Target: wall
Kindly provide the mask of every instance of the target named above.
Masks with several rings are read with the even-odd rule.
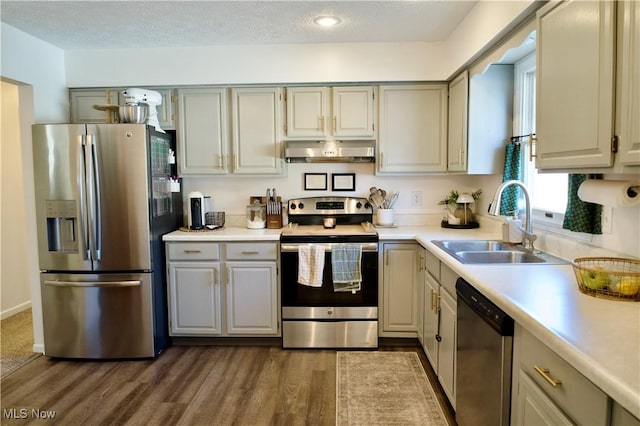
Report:
[[[1,237],[0,259],[1,317],[6,318],[30,307],[30,295],[27,259],[27,244],[25,215],[24,188],[22,179],[14,179],[22,174],[22,150],[20,144],[20,136],[18,102],[18,86],[2,82],[0,87],[1,107],[1,167],[0,171],[1,195],[0,221]]]
[[[65,79],[64,51],[1,22],[0,24],[1,36],[0,76],[33,86],[34,102],[34,113],[36,121],[40,123],[63,123],[69,120],[68,92]]]
[[[287,165],[287,177],[183,177],[183,189],[185,196],[191,191],[195,190],[212,196],[213,210],[224,211],[229,215],[239,215],[243,217],[250,196],[265,194],[266,189],[275,187],[284,200],[293,198],[331,195],[368,197],[370,187],[374,186],[384,189],[388,192],[401,192],[395,207],[397,218],[400,224],[435,224],[439,223],[444,207],[437,204],[453,189],[463,192],[472,192],[482,188],[485,195],[477,207],[478,211],[486,211],[486,207],[495,189],[500,183],[500,177],[494,176],[440,175],[418,176],[374,176],[372,164],[360,164],[292,163]],[[331,192],[331,173],[356,173],[356,192]],[[305,191],[303,184],[304,173],[328,173],[328,191]],[[411,195],[413,191],[420,191],[422,198],[422,204],[418,206],[411,206]]]
[[[69,87],[82,87],[154,85],[235,84],[266,83],[413,81],[447,81],[455,71],[513,27],[538,6],[533,0],[516,1],[482,1],[477,3],[457,30],[445,42],[362,43],[238,46],[217,46],[184,48],[75,50],[66,52],[67,83]],[[118,66],[118,73],[112,72]]]

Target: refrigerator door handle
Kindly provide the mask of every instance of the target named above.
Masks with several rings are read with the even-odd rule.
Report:
[[[87,191],[86,174],[87,170],[86,165],[86,135],[80,135],[79,141],[78,160],[80,173],[77,180],[78,185],[80,217],[79,216],[80,242],[82,245],[80,249],[83,255],[83,260],[87,260],[91,259],[90,245],[88,228],[89,224],[87,206]]]
[[[63,287],[138,287],[142,285],[142,282],[138,280],[116,281],[92,281],[88,282],[68,281],[59,281],[45,280],[44,283],[45,286]]]
[[[89,193],[90,197],[89,202],[90,208],[91,226],[92,258],[97,261],[101,260],[102,236],[101,198],[100,187],[100,177],[98,163],[95,135],[87,134],[87,144],[89,147],[89,164],[90,170],[88,174],[89,178],[88,184],[90,189]]]

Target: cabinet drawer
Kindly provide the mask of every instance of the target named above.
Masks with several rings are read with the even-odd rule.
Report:
[[[219,244],[215,243],[170,243],[167,245],[168,251],[167,255],[169,260],[219,260],[220,256],[219,251]]]
[[[523,329],[520,353],[521,357],[521,369],[527,372],[530,378],[574,421],[578,424],[596,424],[603,425],[608,423],[608,399],[607,395],[538,339]],[[547,376],[551,380],[559,380],[563,383],[554,386],[543,376]]]
[[[434,278],[438,281],[440,281],[440,262],[437,257],[427,250],[425,250],[425,265],[426,269],[429,273]]]
[[[455,288],[456,282],[459,276],[451,269],[445,264],[441,262],[440,267],[440,283],[445,290],[455,299],[457,299],[456,290]]]
[[[227,260],[277,260],[278,248],[277,243],[227,243],[226,247],[227,251]]]

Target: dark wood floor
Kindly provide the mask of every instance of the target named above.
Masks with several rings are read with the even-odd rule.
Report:
[[[284,350],[278,346],[172,346],[156,359],[117,362],[52,360],[46,357],[40,357],[0,381],[2,413],[1,424],[43,424],[33,410],[55,412],[55,418],[47,424],[85,425],[335,425],[336,359],[335,350]],[[442,393],[423,352],[417,345],[401,345],[383,345],[379,350],[413,351],[418,353],[451,425],[455,425],[452,410]]]

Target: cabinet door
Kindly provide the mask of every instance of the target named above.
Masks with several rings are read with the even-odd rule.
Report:
[[[233,174],[280,174],[282,166],[281,150],[281,128],[282,94],[280,88],[237,88],[232,90],[232,154]]]
[[[328,88],[324,87],[295,87],[293,88],[287,88],[287,123],[286,132],[288,137],[293,138],[323,138],[328,134],[327,130],[329,118],[328,109]]]
[[[69,91],[71,112],[70,123],[107,123],[107,112],[94,109],[92,105],[103,105],[105,104],[118,105],[118,96],[119,90],[116,89],[112,90],[103,89],[89,90],[81,90],[73,89]]]
[[[571,1],[571,2],[550,3],[537,12],[537,123],[536,166],[541,169],[608,167],[613,164],[612,143],[613,127],[615,33],[615,2],[604,1],[600,2]]]
[[[227,103],[226,88],[199,88],[197,89],[182,89],[178,90],[179,104],[179,115],[178,152],[180,173],[184,175],[213,174],[222,174],[228,172],[227,159],[228,136],[227,129]]]
[[[440,320],[439,327],[438,366],[437,372],[439,380],[452,405],[455,409],[455,382],[456,360],[456,331],[457,311],[456,302],[448,292],[440,288],[439,309]]]
[[[626,165],[640,165],[640,34],[640,4],[636,1],[618,2],[619,13],[618,28],[618,72],[617,89],[618,105],[616,113],[616,129],[619,139],[620,163]]]
[[[221,335],[220,263],[216,262],[169,262],[169,302],[170,330],[172,336],[189,335]]]
[[[466,167],[468,123],[468,71],[464,71],[449,84],[449,103],[448,126],[448,171],[465,171]]]
[[[418,246],[414,244],[384,244],[383,305],[383,332],[417,332],[418,306],[418,291],[419,275]]]
[[[374,91],[373,86],[350,86],[346,87],[337,87],[332,89],[333,119],[332,128],[332,132],[335,137],[355,137],[370,138],[374,137]]]
[[[447,96],[448,86],[444,84],[426,84],[422,85],[414,85],[380,86],[379,109],[380,113],[377,169],[378,173],[418,173],[447,171]]]
[[[424,330],[423,347],[426,355],[434,371],[438,372],[438,339],[439,315],[438,311],[439,285],[431,275],[427,273],[425,277],[424,288],[425,286],[423,316]]]
[[[516,412],[512,416],[512,424],[515,426],[549,426],[570,425],[574,424],[552,401],[528,376],[524,371],[518,370],[519,374],[518,383],[516,407]]]
[[[227,271],[228,283],[226,295],[227,301],[227,334],[234,335],[242,334],[255,335],[278,335],[278,329],[277,272],[276,262],[227,262]]]

